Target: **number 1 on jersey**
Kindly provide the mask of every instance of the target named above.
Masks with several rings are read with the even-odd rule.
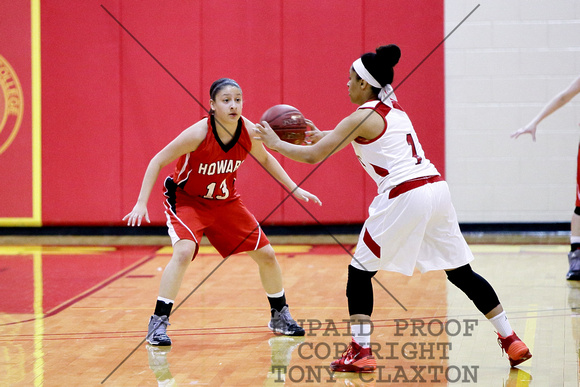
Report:
[[[422,160],[422,157],[421,157],[417,154],[416,147],[413,140],[412,136],[410,133],[406,135],[407,143],[411,146],[412,150],[412,156],[417,159],[416,165],[420,164]]]

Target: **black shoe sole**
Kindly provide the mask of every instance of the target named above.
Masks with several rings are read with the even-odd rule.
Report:
[[[161,343],[151,342],[147,340],[147,342],[149,345],[156,346],[170,346],[172,345],[171,341],[170,343]]]

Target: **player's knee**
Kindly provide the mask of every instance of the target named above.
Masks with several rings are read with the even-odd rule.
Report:
[[[180,252],[178,253],[174,253],[172,257],[172,261],[181,266],[184,265],[188,265],[191,261],[193,258],[193,252],[189,253],[184,252]]]
[[[278,265],[275,253],[271,245],[267,245],[262,248],[257,250],[250,253],[249,254],[256,263],[260,266],[274,266]]]
[[[478,310],[484,314],[484,315],[488,313],[500,303],[495,291],[489,283],[482,277],[478,274],[474,272],[469,264],[463,266],[453,270],[446,271],[448,280],[466,294],[474,303]]]
[[[186,265],[190,263],[194,256],[197,250],[197,246],[195,242],[189,241],[186,243],[181,243],[181,241],[173,245],[173,250],[172,261],[180,265]]]
[[[470,265],[466,263],[466,265],[460,267],[452,270],[448,270],[445,272],[449,281],[461,289],[467,282],[469,282],[474,273]]]
[[[267,245],[262,247],[252,252],[251,254],[260,256],[261,257],[266,257],[269,259],[274,259],[275,261],[276,257],[275,252],[273,248],[270,244]]]
[[[261,265],[270,266],[274,266],[278,265],[278,263],[275,255],[273,254],[269,254],[267,255],[261,256],[258,262]]]

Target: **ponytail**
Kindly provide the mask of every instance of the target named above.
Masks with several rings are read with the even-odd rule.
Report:
[[[361,56],[361,59],[365,67],[369,72],[383,87],[393,82],[394,78],[394,66],[398,63],[401,56],[401,49],[396,45],[390,44],[388,45],[381,46],[376,49],[376,53],[367,53]],[[381,90],[378,88],[377,92]]]

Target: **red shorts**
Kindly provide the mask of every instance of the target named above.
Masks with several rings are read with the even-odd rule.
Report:
[[[197,245],[193,258],[196,256],[202,236],[204,233],[209,241],[224,258],[237,253],[256,250],[265,246],[270,243],[254,216],[249,212],[239,197],[223,202],[192,197],[183,192],[182,188],[178,188],[173,191],[169,188],[165,194],[166,198],[165,202],[168,231],[173,244],[182,239],[193,240]]]

